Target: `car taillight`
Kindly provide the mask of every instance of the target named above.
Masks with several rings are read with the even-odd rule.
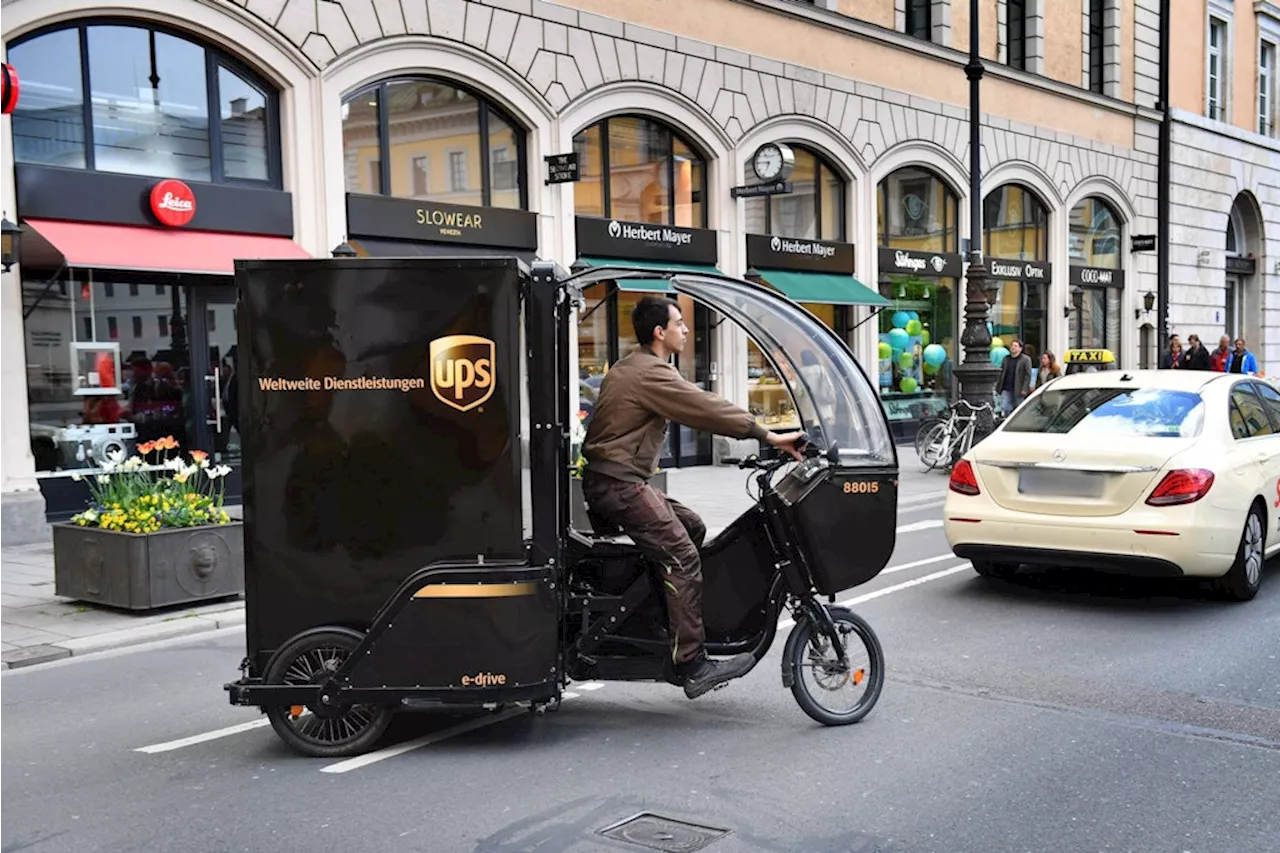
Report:
[[[1146,501],[1149,506],[1166,506],[1192,503],[1204,497],[1213,485],[1214,473],[1204,469],[1178,469],[1166,474]]]
[[[958,493],[971,496],[980,494],[980,490],[970,462],[966,460],[960,460],[953,468],[949,483],[949,488]]]

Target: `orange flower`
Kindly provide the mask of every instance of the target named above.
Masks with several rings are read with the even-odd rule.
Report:
[[[179,443],[171,436],[165,436],[164,438],[158,439],[155,442],[156,449],[161,450],[175,450],[179,448]]]
[[[580,421],[585,419],[588,414],[586,410],[582,410],[580,409],[577,414],[577,416]]]
[[[143,456],[150,454],[155,448],[155,441],[149,441],[137,447],[137,452]]]
[[[194,462],[199,463],[204,461],[208,458],[208,454],[206,452],[199,450],[192,450],[190,455]]]

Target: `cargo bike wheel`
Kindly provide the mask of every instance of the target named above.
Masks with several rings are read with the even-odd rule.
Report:
[[[277,735],[294,750],[309,757],[343,757],[364,753],[382,736],[390,722],[393,711],[392,706],[339,703],[321,707],[272,705],[263,707]],[[342,666],[363,640],[363,635],[351,629],[333,627],[306,632],[294,638],[274,655],[264,674],[264,683],[268,685],[321,685]]]
[[[883,651],[877,636],[865,620],[844,607],[828,607],[831,627],[839,638],[844,653],[842,662],[826,628],[813,618],[798,620],[788,640],[786,651],[791,673],[791,689],[798,704],[813,719],[827,726],[845,725],[858,722],[872,710],[882,691],[885,665]]]

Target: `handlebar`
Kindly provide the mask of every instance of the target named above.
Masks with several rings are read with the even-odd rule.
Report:
[[[733,457],[726,457],[721,460],[729,464],[736,464],[740,469],[749,470],[758,470],[770,473],[786,464],[796,461],[788,453],[780,453],[778,457],[772,461],[760,459],[757,455],[753,455],[740,459]],[[811,458],[820,455],[821,451],[810,439],[807,434],[802,434],[795,444],[796,450],[804,456]]]

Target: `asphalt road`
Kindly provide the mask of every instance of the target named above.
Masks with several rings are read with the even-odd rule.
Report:
[[[1272,563],[1258,599],[1241,606],[1204,600],[1194,586],[1047,572],[1009,583],[982,579],[947,550],[936,505],[902,513],[898,551],[885,574],[845,596],[874,625],[888,656],[888,680],[877,708],[858,725],[825,730],[803,714],[777,676],[781,642],[747,678],[693,702],[663,685],[579,684],[557,713],[462,718],[408,715],[394,723],[377,752],[360,761],[306,759],[289,752],[254,710],[229,706],[222,685],[236,676],[245,641],[237,628],[132,650],[3,674],[3,853],[75,851],[287,851],[332,850],[512,853],[647,850],[604,837],[599,831],[644,811],[729,830],[705,850],[792,853],[1091,851],[1262,853],[1280,850],[1280,565]]]

